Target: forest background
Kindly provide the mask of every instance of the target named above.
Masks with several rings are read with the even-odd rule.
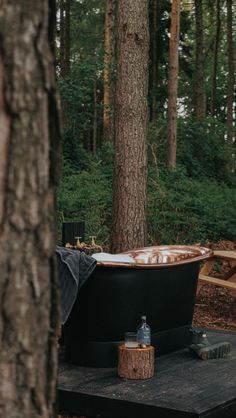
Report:
[[[176,167],[170,168],[166,157],[168,124],[167,110],[168,99],[169,47],[172,2],[165,0],[149,0],[149,31],[150,35],[149,58],[149,78],[148,97],[149,111],[148,134],[148,181],[147,214],[148,245],[216,242],[220,239],[236,240],[235,109],[234,59],[235,53],[234,43],[236,31],[236,2],[229,0],[189,0],[181,2],[180,33],[178,46],[179,58],[177,111],[177,150]],[[115,0],[59,0],[58,4],[57,21],[57,73],[60,92],[63,124],[63,174],[58,193],[58,231],[63,220],[85,220],[87,241],[91,235],[96,235],[98,243],[108,250],[112,224],[112,195],[114,151],[112,128],[114,87],[116,78],[115,57]],[[110,29],[110,51],[108,54],[106,40],[107,24]],[[107,87],[110,95],[109,115],[105,104]],[[106,125],[106,116],[110,122],[110,129]],[[199,103],[199,91],[204,99]]]

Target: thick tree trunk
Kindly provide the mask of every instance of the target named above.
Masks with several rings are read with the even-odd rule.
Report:
[[[233,113],[234,93],[234,64],[233,60],[234,58],[233,49],[233,45],[232,22],[232,0],[227,0],[227,47],[228,67],[227,90],[227,141],[232,143],[233,137]]]
[[[214,49],[213,67],[212,76],[211,98],[211,107],[210,112],[211,110],[211,114],[213,117],[215,113],[216,101],[216,90],[217,84],[216,79],[217,75],[218,55],[219,48],[220,34],[221,23],[220,18],[220,0],[217,0],[216,5],[216,31]]]
[[[196,97],[195,102],[195,109],[196,117],[199,121],[205,117],[205,104],[204,81],[204,63],[203,32],[203,28],[202,5],[202,0],[195,0],[195,10],[196,32],[196,82],[195,93]]]
[[[112,251],[119,252],[138,247],[144,246],[146,242],[146,194],[147,172],[147,130],[148,110],[147,106],[148,72],[148,9],[147,0],[120,0],[118,4],[117,23],[118,28],[117,51],[117,74],[115,120],[115,162],[113,192],[113,218]]]
[[[168,109],[167,142],[167,169],[176,169],[176,158],[177,136],[177,101],[178,83],[179,57],[178,50],[179,42],[180,20],[180,0],[172,0],[171,23],[170,33],[169,56],[169,69],[168,92]]]
[[[57,370],[58,304],[58,288],[55,273],[55,233],[54,218],[55,195],[54,190],[58,175],[55,171],[57,160],[59,134],[52,50],[48,40],[53,38],[50,27],[55,18],[55,5],[53,0],[31,2],[19,0],[2,0],[0,14],[0,190],[1,197],[0,204],[0,367],[0,417],[15,418],[53,417],[55,413],[56,378]]]

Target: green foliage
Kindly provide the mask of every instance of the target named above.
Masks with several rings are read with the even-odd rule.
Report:
[[[90,235],[96,235],[99,242],[106,245],[110,235],[112,187],[112,167],[107,165],[104,167],[99,160],[92,159],[88,169],[80,171],[71,175],[64,175],[62,182],[58,190],[58,210],[60,219],[69,220],[84,220],[86,227],[86,239],[88,240]]]
[[[150,242],[157,244],[191,243],[211,241],[215,241],[222,239],[236,240],[236,219],[235,215],[236,195],[236,190],[214,180],[189,178],[184,169],[173,172],[168,172],[164,169],[158,170],[157,167],[150,167],[149,174],[148,229]]]
[[[236,190],[221,182],[201,176],[194,178],[188,176],[186,168],[182,166],[176,172],[169,172],[161,165],[149,164],[148,199],[148,230],[149,244],[189,244],[198,242],[215,241],[222,239],[236,240],[236,219],[235,215],[236,199]],[[58,191],[58,212],[66,220],[85,220],[86,226],[86,238],[88,241],[90,235],[96,235],[99,243],[108,248],[111,227],[112,207],[112,177],[113,167],[112,163],[113,155],[112,147],[105,145],[97,158],[90,158],[89,168],[68,174],[66,170]]]
[[[77,147],[78,141],[84,148],[91,149],[91,143],[95,107],[94,100],[94,88],[96,88],[97,95],[100,103],[102,89],[101,85],[102,81],[101,78],[102,74],[101,70],[102,60],[101,52],[97,52],[94,57],[86,59],[82,62],[72,64],[71,71],[71,75],[63,78],[59,78],[58,82],[63,109],[64,120],[63,150],[68,158],[72,157],[74,160],[74,147]],[[97,119],[98,126],[102,126],[102,107],[97,103]]]
[[[204,25],[204,68],[207,117],[200,123],[193,117],[195,60],[195,30],[194,7],[181,13],[180,55],[179,59],[180,65],[178,96],[179,113],[177,143],[177,171],[168,173],[165,168],[167,123],[166,118],[168,75],[168,60],[170,13],[171,1],[161,0],[158,3],[157,24],[157,71],[158,85],[155,94],[157,98],[158,119],[149,124],[148,150],[149,154],[148,204],[148,228],[149,244],[193,243],[229,239],[236,241],[236,208],[235,175],[230,162],[235,154],[236,143],[228,144],[225,139],[226,129],[227,63],[226,24],[226,7],[221,8],[221,29],[218,57],[215,117],[209,117],[212,82],[215,30],[215,13],[216,1],[203,3]],[[112,180],[114,151],[110,143],[102,145],[102,117],[104,46],[104,22],[105,0],[79,0],[72,3],[71,24],[71,71],[70,76],[58,79],[62,103],[64,124],[63,141],[63,154],[64,164],[62,181],[58,191],[58,208],[59,218],[67,220],[86,220],[86,240],[91,235],[97,235],[99,243],[106,246],[109,241],[112,212]],[[97,156],[91,156],[94,118],[96,114]],[[150,60],[150,84],[149,98],[151,104],[154,93],[152,89],[152,69]],[[150,2],[150,27],[153,27],[152,2]],[[153,44],[153,38],[151,33],[151,52]],[[94,94],[96,88],[96,104]]]
[[[209,117],[200,122],[193,117],[184,116],[178,118],[177,163],[179,167],[184,167],[188,176],[199,179],[206,178],[225,182],[230,185],[235,184],[235,174],[229,170],[229,161],[232,161],[232,156],[235,152],[235,144],[229,144],[225,139],[225,124],[215,118]],[[166,151],[166,132],[167,128],[166,121],[163,117],[155,123],[150,124],[149,133],[149,159],[153,162],[153,149],[156,153],[157,164],[165,165]]]
[[[179,118],[178,131],[178,138],[177,157],[179,165],[184,165],[187,171],[188,175],[195,178],[204,177],[231,182],[232,180],[231,175],[228,169],[229,162],[232,158],[233,149],[233,145],[226,142],[225,135],[225,125],[216,118],[209,117],[200,122],[193,118],[190,117],[186,118]]]

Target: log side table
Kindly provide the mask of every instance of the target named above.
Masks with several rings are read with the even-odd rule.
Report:
[[[154,376],[154,371],[155,351],[153,346],[148,346],[144,348],[126,348],[125,345],[120,345],[118,348],[118,374],[121,378],[138,380],[145,379],[149,379]]]

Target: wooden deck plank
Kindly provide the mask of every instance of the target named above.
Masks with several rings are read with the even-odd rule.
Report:
[[[91,417],[100,416],[100,418],[183,418],[187,417],[196,418],[211,417],[218,418],[235,418],[236,398],[236,333],[214,332],[210,331],[207,335],[212,342],[225,341],[231,342],[232,348],[230,355],[224,359],[204,361],[194,358],[187,349],[157,358],[155,368],[155,374],[152,379],[139,381],[125,381],[117,376],[117,369],[105,369],[83,368],[62,363],[60,367],[58,385],[59,403],[60,411],[70,412],[76,415],[86,415]]]

